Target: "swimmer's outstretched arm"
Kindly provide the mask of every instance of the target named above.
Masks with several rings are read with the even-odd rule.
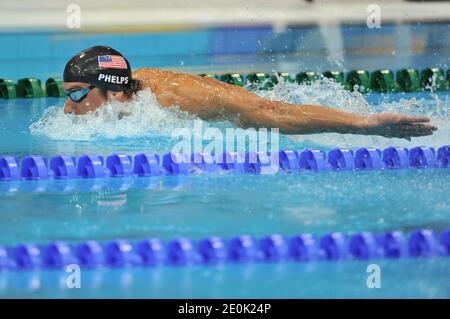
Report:
[[[430,135],[438,128],[428,123],[428,118],[385,113],[372,115],[364,115],[349,113],[318,105],[298,105],[265,99],[254,94],[245,89],[210,78],[148,68],[135,71],[133,76],[142,81],[145,87],[150,87],[155,94],[160,104],[167,107],[178,105],[181,110],[197,115],[203,119],[227,119],[244,128],[253,127],[279,128],[280,132],[286,134],[307,134],[329,132],[374,135],[405,138]]]

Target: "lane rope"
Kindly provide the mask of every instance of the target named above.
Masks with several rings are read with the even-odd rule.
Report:
[[[328,171],[386,170],[403,169],[450,168],[450,145],[440,147],[436,150],[432,147],[420,146],[409,149],[408,148],[392,146],[383,150],[367,147],[360,148],[355,151],[344,148],[333,149],[327,153],[321,150],[282,150],[275,154],[271,154],[267,152],[226,152],[218,155],[207,153],[199,153],[185,154],[172,152],[164,154],[161,159],[160,154],[150,153],[141,153],[134,156],[123,154],[113,154],[105,157],[98,155],[83,155],[78,158],[65,155],[56,155],[50,158],[36,155],[28,155],[21,159],[11,156],[0,156],[0,183],[21,180],[57,180],[80,179],[113,178],[135,176],[139,177],[167,175],[185,175],[199,173],[212,173],[220,171],[232,171],[236,173],[257,174],[274,171],[313,171],[317,172]]]
[[[450,257],[450,229],[440,233],[427,229],[419,229],[408,235],[400,231],[392,231],[381,234],[363,232],[348,236],[338,232],[327,234],[319,237],[309,234],[286,236],[275,234],[258,238],[247,235],[237,236],[229,239],[216,236],[198,240],[181,238],[165,241],[154,238],[149,238],[138,241],[131,241],[124,239],[118,239],[103,243],[93,240],[74,244],[58,241],[43,245],[29,243],[6,247],[0,245],[0,271],[44,269],[60,269],[71,264],[77,264],[83,268],[102,268],[180,266],[228,264],[239,263],[282,262],[292,261],[297,262],[332,261],[388,259]]]
[[[247,74],[236,73],[218,74],[198,74],[202,76],[207,76],[231,84],[240,86],[249,85],[256,89],[263,90],[270,90],[278,83],[280,78],[289,83],[308,84],[323,77],[331,79],[338,83],[342,84],[345,89],[365,93],[375,92],[380,93],[434,91],[446,91],[450,89],[450,69],[445,70],[437,67],[431,67],[420,70],[411,68],[406,68],[398,70],[381,69],[372,71],[357,69],[346,72],[333,70],[320,73],[312,71],[303,71],[296,74],[290,74],[286,72],[280,72],[276,75],[262,72]],[[49,78],[43,83],[39,78],[33,77],[19,79],[15,84],[12,80],[0,78],[0,98],[6,99],[25,98],[60,97],[65,97],[62,78]]]

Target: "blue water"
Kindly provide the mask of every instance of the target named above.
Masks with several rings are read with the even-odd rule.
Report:
[[[45,243],[55,240],[78,242],[88,239],[104,241],[117,238],[136,239],[147,237],[170,239],[177,237],[200,238],[213,235],[229,237],[244,234],[259,236],[276,233],[291,235],[302,233],[323,234],[338,231],[350,234],[360,231],[383,232],[393,230],[411,231],[422,227],[439,231],[450,228],[450,169],[412,170],[306,173],[280,173],[273,175],[248,175],[220,174],[88,181],[32,182],[0,183],[0,244],[11,245],[24,242]],[[352,297],[450,298],[450,260],[435,258],[430,260],[369,261],[380,265],[382,273],[382,289],[368,289],[366,285],[368,262],[348,261],[343,262],[283,263],[176,268],[172,267],[145,269],[140,268],[94,271],[82,270],[81,289],[69,289],[64,285],[67,274],[63,271],[21,272],[0,272],[0,297],[7,297],[251,297]],[[0,100],[0,154],[21,157],[28,154],[51,156],[58,154],[78,155],[89,153],[108,155],[114,152],[124,152],[132,155],[142,151],[166,153],[178,142],[170,136],[174,129],[182,127],[192,128],[195,118],[174,110],[162,109],[155,101],[151,92],[147,91],[128,107],[131,115],[119,121],[115,118],[117,105],[107,105],[98,115],[80,118],[64,115],[62,109],[63,99]],[[325,81],[319,81],[309,86],[279,84],[272,92],[256,92],[269,98],[295,103],[315,103],[359,113],[369,113],[383,111],[428,115],[439,128],[433,136],[414,138],[410,141],[368,136],[325,134],[297,136],[279,136],[281,149],[295,149],[316,148],[326,150],[336,147],[358,148],[365,145],[382,148],[394,145],[409,147],[424,145],[437,147],[450,144],[450,97],[448,92],[362,95],[345,91],[339,85]],[[426,66],[429,61],[443,63],[448,60],[445,54],[448,43],[438,42],[440,54],[429,57],[410,53],[409,60],[413,66]],[[215,127],[223,132],[230,122],[203,122],[204,127]],[[358,61],[376,60],[370,55],[354,57]],[[278,67],[283,64],[284,58],[277,56]],[[319,63],[326,65],[326,58]]]
[[[323,234],[334,231],[353,233],[360,231],[382,232],[397,229],[407,232],[423,227],[439,231],[450,228],[450,201],[448,195],[450,171],[445,169],[337,173],[280,173],[273,175],[251,175],[217,174],[178,177],[134,178],[117,180],[1,183],[0,188],[0,242],[7,245],[28,242],[46,243],[55,240],[78,242],[88,239],[106,240],[118,238],[139,239],[146,237],[169,239],[182,236],[196,239],[213,235],[229,237],[241,234],[260,236],[275,233],[290,235],[301,233]],[[62,271],[0,274],[0,295],[7,297],[20,296],[43,297],[249,297],[449,297],[450,262],[447,258],[419,261],[413,260],[397,262],[374,261],[382,266],[383,288],[376,291],[366,288],[365,283],[367,262],[346,262],[337,264],[320,262],[309,265],[293,264],[278,264],[237,266],[152,269],[136,269],[83,272],[81,290],[68,290],[61,281],[67,274]],[[47,106],[55,105],[55,111],[61,111],[62,99],[0,101],[2,137],[0,153],[19,157],[31,153],[49,156],[59,153],[75,155],[91,152],[106,155],[113,152],[126,152],[133,154],[143,150],[164,153],[177,142],[163,133],[135,136],[139,131],[119,131],[114,139],[105,137],[109,132],[109,123],[101,124],[92,131],[92,140],[48,136],[42,128],[39,133],[31,133],[29,126],[41,119]],[[355,148],[365,143],[368,137],[328,135],[326,144],[321,135],[303,136],[293,140],[286,136],[280,136],[280,148],[300,149],[307,147],[326,149],[339,145]],[[414,98],[425,108],[437,100],[449,110],[448,93],[433,94],[422,93],[404,96],[367,96],[371,109],[388,108],[403,100],[403,107]],[[445,118],[434,115],[441,128],[434,136],[414,139],[410,142],[396,139],[372,138],[370,145],[381,147],[398,144],[410,147],[418,145],[444,145],[449,136]],[[167,117],[187,126],[195,119],[185,119],[174,113],[161,113],[162,119]],[[296,88],[300,91],[293,99],[299,99],[306,88]],[[226,123],[208,123],[222,129]],[[60,124],[58,116],[53,115],[54,125]]]
[[[375,261],[381,268],[381,289],[368,289],[366,285],[367,274],[366,270],[368,263],[360,262],[302,264],[304,263],[258,264],[204,267],[137,269],[90,271],[82,272],[81,289],[65,289],[66,272],[54,271],[19,273],[8,273],[0,275],[0,289],[3,297],[58,298],[228,298],[314,298],[448,298],[450,291],[448,284],[450,269],[448,260],[434,260]]]

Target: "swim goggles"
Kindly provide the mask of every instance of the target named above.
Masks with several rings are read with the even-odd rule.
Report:
[[[88,87],[74,90],[67,92],[66,93],[67,96],[74,102],[78,103],[85,99],[91,90],[97,86],[93,85],[89,85]]]

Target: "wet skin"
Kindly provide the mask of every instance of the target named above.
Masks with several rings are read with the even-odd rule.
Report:
[[[410,137],[431,135],[438,128],[429,123],[428,117],[385,113],[370,115],[363,115],[345,112],[319,105],[293,104],[265,99],[254,94],[243,88],[210,78],[149,68],[133,71],[133,78],[141,80],[144,88],[150,88],[162,106],[167,107],[177,106],[182,110],[196,115],[205,120],[226,119],[243,128],[254,127],[279,128],[280,132],[286,134],[307,134],[329,132],[387,136],[410,139]],[[126,96],[117,92],[108,92],[106,99],[98,88],[94,88],[82,102],[76,103],[67,98],[65,105],[65,111],[80,115],[94,110],[110,99],[126,101]],[[63,87],[67,91],[87,87],[87,83],[65,82]]]

